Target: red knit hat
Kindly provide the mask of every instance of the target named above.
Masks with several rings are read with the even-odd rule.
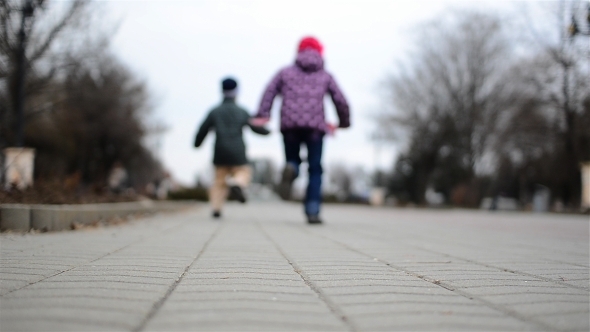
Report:
[[[323,52],[323,47],[322,45],[316,38],[308,36],[309,37],[304,37],[300,42],[298,49],[298,52],[300,52],[307,49],[312,49],[318,51],[321,55]]]

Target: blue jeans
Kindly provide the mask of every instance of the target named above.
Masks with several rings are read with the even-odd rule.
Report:
[[[324,134],[315,130],[305,129],[294,129],[283,131],[283,138],[285,151],[286,161],[294,167],[297,176],[299,173],[299,167],[302,161],[300,155],[300,146],[305,143],[307,150],[307,157],[309,177],[304,203],[305,213],[308,215],[318,215],[320,211],[321,199],[321,187],[323,170],[321,165],[321,161],[323,145],[323,138]]]

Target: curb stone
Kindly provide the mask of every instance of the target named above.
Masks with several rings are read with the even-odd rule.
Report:
[[[0,204],[0,230],[27,231],[31,229],[47,231],[57,231],[70,229],[74,223],[83,225],[90,224],[97,221],[118,217],[123,218],[136,213],[153,213],[161,211],[170,211],[188,207],[194,204],[193,202],[166,202],[141,201],[137,202],[113,203],[87,204],[61,205],[37,204]]]
[[[29,230],[31,222],[30,221],[31,210],[30,205],[22,204],[4,204],[0,206],[0,230],[8,229],[11,230],[25,231]]]

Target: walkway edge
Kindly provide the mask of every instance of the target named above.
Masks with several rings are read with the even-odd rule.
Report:
[[[141,213],[151,213],[176,210],[188,207],[195,204],[194,202],[156,202],[147,200],[145,201],[118,203],[84,204],[69,205],[27,204],[0,204],[0,230],[28,231],[32,229],[47,231],[57,231],[71,229],[73,224],[90,224],[97,221],[106,220],[117,217],[124,218],[130,215]]]

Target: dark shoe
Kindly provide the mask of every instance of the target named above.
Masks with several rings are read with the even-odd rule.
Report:
[[[230,195],[240,202],[243,203],[247,202],[246,201],[246,198],[241,187],[240,187],[236,185],[230,187],[230,191],[231,191]]]
[[[323,223],[321,219],[320,219],[318,215],[307,215],[307,220],[308,224],[321,224]]]
[[[280,197],[284,200],[289,200],[291,197],[292,184],[296,177],[295,168],[292,164],[287,163],[283,171],[281,181],[278,187],[278,193]]]
[[[215,219],[219,219],[221,216],[221,212],[219,211],[213,211],[212,217]]]

